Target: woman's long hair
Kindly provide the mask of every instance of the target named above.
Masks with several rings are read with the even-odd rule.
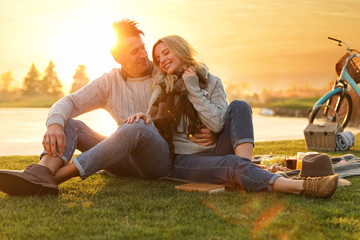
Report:
[[[174,73],[174,75],[169,75],[165,72],[161,71],[154,82],[153,90],[158,83],[162,90],[161,93],[151,108],[156,115],[153,119],[155,125],[161,134],[169,144],[170,151],[172,154],[174,149],[173,138],[174,132],[178,132],[185,133],[189,136],[196,133],[196,129],[202,123],[195,108],[188,98],[188,92],[186,88],[184,88],[184,82],[180,79],[182,78],[181,74],[191,66],[199,78],[199,87],[204,89],[206,82],[208,70],[206,66],[194,59],[198,55],[195,50],[186,40],[179,36],[175,35],[171,35],[159,39],[154,45],[152,53],[154,66],[159,67],[159,62],[155,55],[155,49],[158,44],[162,43],[181,61],[181,67],[180,72]],[[180,121],[184,121],[183,129],[179,130]],[[175,95],[178,95],[178,99],[175,104]]]
[[[158,44],[163,43],[174,55],[180,59],[182,69],[181,72],[186,71],[189,67],[193,67],[195,72],[198,72],[202,68],[207,67],[195,59],[198,55],[198,52],[183,38],[177,35],[170,35],[159,39],[153,46],[152,55],[154,65],[159,69],[159,62],[155,55],[155,49]],[[168,75],[162,71],[156,79],[160,77],[164,77],[164,80],[166,85],[166,89],[165,89],[167,93],[172,91],[174,86],[174,82],[179,77],[176,75]],[[155,86],[157,81],[154,81]]]

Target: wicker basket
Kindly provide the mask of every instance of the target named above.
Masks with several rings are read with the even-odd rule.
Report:
[[[335,140],[336,134],[343,131],[343,130],[339,123],[335,122],[336,123],[331,123],[315,124],[310,122],[304,130],[305,141],[308,149],[311,150],[317,150],[334,151],[335,149]],[[323,105],[321,105],[314,109],[314,110],[318,108],[323,107],[325,106],[330,108],[333,109],[331,106]],[[336,117],[336,121],[337,119],[337,114],[334,109]]]
[[[360,58],[355,57],[351,59],[347,67],[347,70],[350,76],[354,79],[356,83],[360,83]],[[336,64],[336,66],[335,66],[337,74],[340,75],[343,67],[349,54],[350,53],[346,53]],[[360,53],[357,50],[353,49],[350,50],[358,54]]]
[[[325,124],[310,124],[305,128],[304,132],[306,144],[308,149],[311,150],[319,150],[334,151],[335,149],[335,138],[336,134],[343,131],[340,125],[336,123],[327,123]]]

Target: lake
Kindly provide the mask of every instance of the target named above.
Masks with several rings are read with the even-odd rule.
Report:
[[[45,123],[49,109],[47,108],[0,108],[0,155],[37,155],[41,153],[42,149],[42,139],[46,129]],[[256,142],[263,141],[281,140],[304,139],[303,131],[307,124],[307,118],[270,117],[259,115],[260,109],[253,109],[254,113],[253,117],[255,140]],[[111,134],[117,127],[116,123],[105,110],[97,110],[75,118],[85,122],[94,130],[107,136]],[[359,129],[347,129],[346,130],[355,133],[359,132]]]

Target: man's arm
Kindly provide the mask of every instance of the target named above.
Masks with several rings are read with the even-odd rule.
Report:
[[[59,154],[63,156],[66,146],[66,140],[64,130],[65,123],[68,119],[98,108],[103,107],[109,94],[109,87],[108,78],[103,76],[91,82],[76,92],[64,97],[55,103],[50,109],[46,124],[47,130],[44,135],[42,144],[45,150],[52,156],[56,156],[56,146],[58,146]]]
[[[109,96],[109,79],[103,76],[88,84],[79,90],[58,100],[51,108],[47,119],[46,126],[48,127],[53,124],[58,124],[64,127],[65,123],[68,119],[73,118],[84,113],[103,107]]]

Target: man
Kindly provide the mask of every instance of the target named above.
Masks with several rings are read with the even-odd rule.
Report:
[[[129,115],[141,112],[146,112],[151,94],[151,87],[156,71],[148,57],[142,38],[143,32],[137,28],[136,22],[125,19],[114,23],[113,26],[116,31],[118,39],[117,45],[111,52],[116,62],[120,64],[122,68],[117,68],[88,84],[78,91],[59,100],[50,110],[47,121],[47,130],[43,139],[44,151],[41,155],[39,164],[31,164],[23,172],[0,170],[0,189],[9,195],[20,196],[58,194],[58,184],[74,176],[80,176],[83,180],[100,169],[105,169],[118,176],[133,176],[143,178],[154,179],[170,175],[171,161],[168,147],[165,141],[152,127],[141,120],[135,124],[122,124]],[[111,136],[107,138],[93,131],[82,122],[71,118],[98,108],[103,108],[108,111],[120,127]],[[214,142],[212,135],[208,129],[201,129],[201,133],[194,136],[193,141],[206,146]],[[83,152],[69,163],[76,148]]]

